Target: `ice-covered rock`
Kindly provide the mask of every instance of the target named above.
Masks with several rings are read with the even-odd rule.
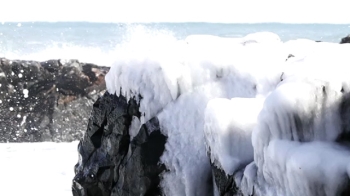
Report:
[[[140,52],[142,46],[137,48],[133,55],[121,56],[111,68],[110,72],[106,75],[107,88],[109,92],[125,96],[128,100],[136,95],[136,100],[140,102],[141,121],[136,123],[142,124],[154,117],[159,118],[161,132],[168,137],[161,160],[168,170],[162,174],[161,188],[165,195],[211,195],[212,186],[210,161],[207,156],[204,140],[205,110],[209,101],[215,98],[231,98],[235,97],[252,98],[258,95],[264,97],[279,83],[282,70],[280,64],[285,62],[287,55],[285,51],[278,48],[283,46],[281,42],[275,42],[271,45],[267,43],[262,44],[256,43],[243,45],[235,40],[229,43],[214,40],[223,39],[218,37],[212,38],[222,50],[218,50],[210,44],[204,47],[209,40],[205,40],[205,35],[202,42],[192,41],[200,37],[191,38],[188,43],[178,42],[171,39],[162,39],[162,43],[155,42],[147,51]],[[251,162],[254,154],[246,155],[242,152],[243,165]],[[245,141],[250,140],[245,137]]]
[[[213,179],[217,188],[217,194],[222,195],[241,195],[240,184],[240,180],[242,177],[244,169],[247,165],[253,161],[254,153],[251,138],[252,132],[257,123],[257,118],[263,104],[264,99],[254,98],[235,98],[231,99],[214,99],[209,102],[205,111],[205,124],[204,126],[205,138],[208,154],[212,163]]]
[[[295,77],[281,83],[279,87],[267,97],[259,117],[258,125],[253,134],[252,138],[254,149],[254,161],[258,168],[257,172],[259,181],[259,186],[263,187],[262,194],[275,195],[341,195],[347,188],[349,182],[348,165],[346,160],[349,152],[345,148],[335,143],[343,133],[342,120],[340,111],[341,101],[343,94],[339,89],[331,86],[328,81],[317,80],[313,79],[296,79]]]
[[[141,42],[140,48],[136,41],[125,45],[126,53],[120,55],[106,77],[107,92],[99,101],[104,107],[96,105],[86,134],[80,143],[79,150],[81,158],[76,168],[75,185],[80,195],[104,194],[109,195],[145,195],[148,190],[157,190],[153,194],[194,196],[201,195],[229,195],[280,196],[345,195],[349,193],[349,117],[348,106],[350,81],[344,68],[349,65],[349,46],[308,40],[295,40],[283,43],[274,34],[264,33],[256,33],[243,38],[222,38],[210,36],[191,36],[185,42],[161,35],[161,43],[151,37]],[[154,162],[148,163],[138,161],[139,156],[132,146],[150,123],[157,129],[159,136],[152,149],[155,153]],[[109,112],[113,108],[120,108],[125,114],[121,117]],[[155,173],[148,173],[145,178],[144,171],[138,169],[152,167]],[[117,172],[111,168],[103,169],[107,165],[119,168]],[[92,144],[98,134],[99,145]],[[151,137],[145,137],[143,141],[151,143]],[[131,183],[139,183],[138,187],[130,188]],[[91,172],[98,178],[88,179]],[[141,175],[149,184],[136,177]],[[122,162],[120,157],[132,157]],[[120,145],[122,138],[126,138],[124,145]],[[98,118],[107,119],[105,124]],[[125,112],[131,108],[135,113]],[[143,42],[151,43],[146,48]],[[119,137],[111,137],[114,133]],[[143,146],[138,149],[143,152]]]

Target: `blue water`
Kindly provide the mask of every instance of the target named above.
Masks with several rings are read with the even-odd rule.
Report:
[[[132,29],[136,26],[142,26],[151,31],[163,31],[171,34],[178,39],[183,39],[190,35],[201,34],[212,35],[224,37],[241,37],[251,33],[265,31],[269,31],[278,34],[283,41],[302,38],[330,42],[339,42],[341,38],[350,33],[350,25],[328,24],[283,24],[275,23],[253,24],[229,24],[207,23],[165,23],[131,24],[99,23],[77,22],[62,22],[58,23],[33,22],[29,23],[6,23],[0,24],[0,56],[10,58],[34,58],[45,55],[49,58],[55,57],[60,58],[61,52],[63,57],[67,57],[66,53],[74,54],[74,51],[80,49],[90,49],[90,51],[82,50],[76,58],[86,52],[88,56],[97,52],[106,53],[112,50],[119,44],[123,42]]]

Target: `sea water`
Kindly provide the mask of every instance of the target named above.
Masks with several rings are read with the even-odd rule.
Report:
[[[231,24],[209,23],[155,23],[135,24],[113,23],[66,22],[50,23],[48,22],[29,22],[25,23],[0,23],[0,57],[5,57],[11,59],[40,60],[56,59],[60,58],[69,59],[76,59],[87,62],[108,65],[113,61],[111,56],[116,55],[116,47],[127,40],[129,35],[141,29],[151,32],[160,32],[173,35],[176,39],[182,40],[191,35],[212,35],[222,37],[242,37],[250,33],[266,31],[273,32],[280,36],[282,41],[286,41],[296,39],[308,39],[317,41],[332,42],[339,42],[342,38],[350,33],[350,25],[342,24],[289,24],[273,23],[251,24]]]

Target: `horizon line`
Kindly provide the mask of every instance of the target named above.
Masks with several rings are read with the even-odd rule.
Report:
[[[302,25],[350,25],[350,23],[338,23],[318,22],[304,22],[306,23],[300,22],[215,22],[195,21],[191,21],[187,22],[179,21],[165,22],[167,21],[155,22],[119,22],[113,21],[115,22],[103,21],[86,21],[82,20],[76,21],[43,21],[40,20],[36,21],[2,21],[0,22],[2,25],[6,23],[91,23],[112,24],[158,24],[162,23],[177,24],[189,23],[194,24],[194,23],[211,24],[253,24],[251,25],[258,24],[281,24]]]

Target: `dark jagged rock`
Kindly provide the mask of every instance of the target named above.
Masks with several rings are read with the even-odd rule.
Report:
[[[347,36],[341,39],[340,44],[350,43],[350,35]]]
[[[350,146],[350,93],[345,93],[343,96],[339,106],[339,110],[342,124],[342,133],[338,136],[337,141],[337,142],[345,144],[349,146]],[[344,91],[344,86],[342,89],[343,93]],[[348,91],[348,89],[345,90]]]
[[[219,196],[241,196],[243,195],[236,184],[234,175],[232,175],[226,174],[224,170],[215,166],[212,160],[210,160],[211,165],[212,174],[214,190],[216,191]],[[210,159],[211,155],[211,151],[210,148],[207,152],[207,155],[209,159]]]
[[[76,60],[62,61],[64,60],[51,60],[44,62],[12,60],[0,58],[0,142],[14,142],[57,141],[71,141],[80,139],[90,114],[90,109],[94,101],[97,97],[105,92],[105,84],[104,77],[110,68],[89,64],[81,63]]]
[[[159,175],[166,170],[165,166],[159,164],[159,160],[165,148],[166,138],[160,131],[158,119],[154,118],[142,125],[137,135],[131,139],[129,133],[129,129],[133,117],[140,118],[139,106],[133,98],[128,101],[122,96],[111,95],[107,91],[104,96],[100,98],[94,103],[92,114],[90,118],[87,130],[80,142],[78,147],[79,157],[79,161],[75,167],[75,175],[72,188],[74,196],[119,196],[146,195],[151,196],[162,195],[159,186],[160,180]]]
[[[215,182],[216,188],[219,193],[220,196],[241,196],[243,195],[236,184],[234,179],[234,175],[230,175],[226,174],[223,170],[213,165],[212,164],[212,169],[213,177]]]
[[[286,61],[291,58],[295,57],[293,54],[289,54],[287,58],[286,57]]]

